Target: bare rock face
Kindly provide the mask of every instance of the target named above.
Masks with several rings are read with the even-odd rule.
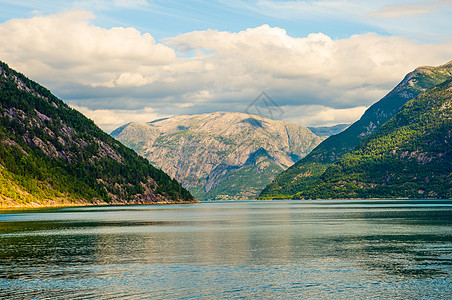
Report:
[[[286,122],[273,120],[242,113],[218,112],[200,115],[188,115],[176,116],[147,123],[130,123],[115,130],[111,135],[126,145],[134,149],[141,155],[147,158],[151,163],[182,183],[187,188],[199,199],[209,200],[218,199],[248,199],[255,198],[263,186],[270,182],[280,172],[288,168],[301,158],[305,156],[323,140],[304,127]]]

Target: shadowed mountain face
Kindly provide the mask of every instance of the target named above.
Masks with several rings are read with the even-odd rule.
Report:
[[[267,119],[247,114],[219,112],[207,114],[184,116],[177,116],[148,123],[131,123],[121,127],[112,132],[112,136],[135,150],[154,164],[178,180],[198,198],[206,200],[221,199],[253,199],[278,174],[306,155],[323,140],[307,129],[295,124]]]
[[[344,155],[340,160],[326,170],[318,180],[306,190],[302,191],[295,196],[299,198],[333,198],[337,199],[352,198],[452,198],[452,79],[451,79],[421,94],[409,102],[390,120],[383,125],[377,132],[366,139],[353,151]]]
[[[58,99],[46,89],[0,62],[0,207],[98,203],[175,203],[197,201],[181,185],[164,173],[150,165],[148,161],[139,156],[132,150],[124,146],[105,133],[90,120]]]
[[[375,132],[398,112],[403,105],[424,91],[452,77],[452,61],[446,64],[438,67],[421,67],[410,73],[388,94],[369,108],[360,119],[344,131],[325,140],[306,157],[281,174],[261,192],[260,198],[264,199],[285,198],[292,198],[297,196],[300,192],[310,188],[330,166],[345,154],[352,151],[365,139]]]

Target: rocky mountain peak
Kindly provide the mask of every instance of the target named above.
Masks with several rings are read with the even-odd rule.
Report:
[[[112,132],[112,136],[134,149],[140,154],[173,177],[182,182],[184,186],[192,190],[196,197],[214,199],[219,195],[215,190],[239,172],[256,172],[256,180],[250,179],[242,188],[252,190],[251,197],[257,196],[258,190],[262,184],[268,183],[279,172],[286,169],[308,153],[319,143],[323,140],[304,127],[287,122],[268,119],[249,114],[232,112],[215,112],[197,115],[181,115],[153,121],[148,123],[131,123]],[[248,198],[249,191],[231,193],[229,197]]]

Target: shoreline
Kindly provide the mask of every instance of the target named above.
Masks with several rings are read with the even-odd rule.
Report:
[[[44,208],[54,208],[77,207],[111,206],[146,205],[160,205],[183,204],[187,204],[202,203],[196,199],[195,201],[186,202],[188,201],[179,202],[163,201],[144,203],[135,203],[113,202],[115,203],[99,202],[96,203],[82,202],[77,203],[73,202],[69,202],[57,203],[50,201],[46,204],[39,204],[35,202],[24,204],[26,205],[14,205],[8,206],[3,203],[0,203],[0,211],[5,210],[39,209]]]
[[[185,202],[174,202],[164,201],[144,203],[125,203],[121,202],[109,203],[104,202],[92,203],[51,203],[42,205],[35,203],[30,203],[25,205],[11,206],[5,206],[0,203],[0,211],[13,210],[44,209],[42,208],[57,208],[80,207],[92,207],[97,206],[101,207],[112,206],[128,206],[151,205],[166,205],[189,204],[216,202],[241,202],[245,201],[256,202],[289,201],[346,201],[350,200],[363,201],[395,201],[400,200],[404,201],[411,200],[415,201],[418,200],[435,201],[448,200],[452,200],[447,198],[377,198],[363,199],[355,198],[353,199],[265,199],[231,200],[197,201]]]

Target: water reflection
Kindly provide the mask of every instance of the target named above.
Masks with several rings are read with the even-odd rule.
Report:
[[[192,205],[70,208],[18,212],[10,211],[0,214],[0,298],[45,298],[75,298],[85,296],[93,298],[134,297],[184,298],[201,296],[209,298],[237,297],[266,298],[328,297],[334,294],[336,298],[363,297],[389,297],[416,298],[429,297],[448,298],[450,291],[452,240],[452,201],[382,201],[308,202],[257,202],[215,203]]]

